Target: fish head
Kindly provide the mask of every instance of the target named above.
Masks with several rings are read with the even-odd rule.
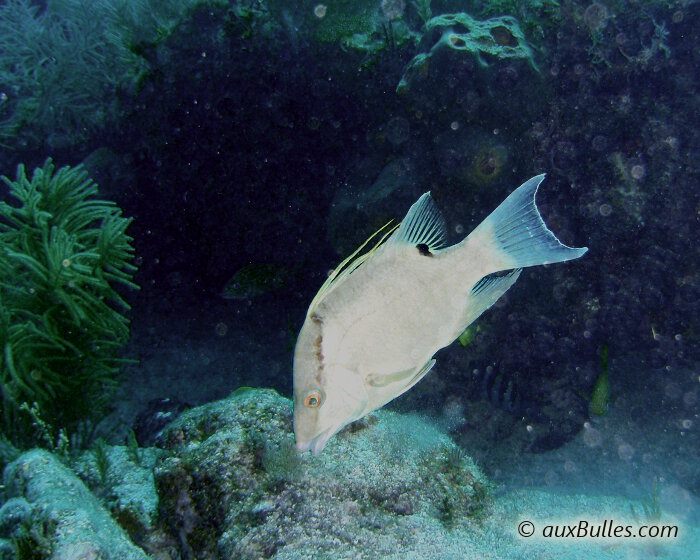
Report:
[[[318,456],[330,438],[346,425],[364,415],[369,401],[365,386],[359,374],[340,366],[329,363],[324,359],[321,348],[322,339],[320,325],[308,317],[297,340],[294,361],[294,430],[297,450],[301,452],[311,450],[314,455]]]

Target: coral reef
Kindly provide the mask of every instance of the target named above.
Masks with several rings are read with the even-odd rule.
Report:
[[[181,388],[196,374],[199,401],[226,393],[231,383],[266,384],[288,392],[288,357],[278,355],[332,264],[366,238],[370,231],[405,211],[397,189],[387,197],[387,216],[347,206],[329,221],[335,203],[361,200],[391,162],[409,159],[415,179],[394,178],[398,185],[442,193],[441,203],[453,238],[470,230],[493,203],[524,177],[547,171],[549,186],[537,195],[545,218],[567,243],[583,240],[592,247],[586,260],[542,278],[525,270],[508,304],[490,309],[468,348],[446,348],[438,376],[396,404],[406,410],[451,411],[453,435],[495,473],[529,453],[543,452],[600,428],[587,428],[587,400],[600,372],[598,352],[604,343],[616,349],[610,363],[615,398],[602,422],[613,423],[620,408],[630,406],[629,423],[665,425],[663,440],[682,450],[667,462],[685,486],[698,492],[697,361],[700,357],[700,283],[697,278],[698,134],[694,116],[700,111],[698,88],[700,3],[683,1],[516,1],[406,0],[400,19],[400,3],[374,1],[365,23],[334,42],[317,41],[308,25],[331,23],[337,3],[309,2],[298,12],[282,1],[273,15],[262,1],[217,2],[130,0],[131,8],[151,7],[135,18],[124,13],[119,34],[129,45],[139,74],[115,85],[112,70],[98,88],[100,63],[85,79],[97,102],[91,115],[72,114],[89,105],[75,88],[75,74],[61,80],[32,81],[34,74],[5,72],[0,90],[0,120],[11,125],[0,150],[3,161],[44,161],[36,145],[69,147],[61,159],[79,162],[85,153],[106,144],[116,153],[98,181],[114,183],[108,197],[137,218],[128,231],[138,240],[144,291],[136,309],[142,322],[138,346],[152,367],[132,368],[135,379],[153,373],[149,400],[175,380]],[[540,70],[538,74],[527,59],[480,57],[446,44],[413,79],[400,96],[394,90],[414,52],[412,39],[394,49],[403,25],[416,35],[430,18],[466,11],[475,20],[504,15],[515,17]],[[270,302],[221,301],[219,294],[232,273],[252,262],[275,262],[291,269],[304,262],[298,281]],[[40,37],[34,26],[48,11],[3,20],[3,56],[21,53],[36,61],[32,46],[53,47],[51,32]],[[473,129],[504,146],[509,157],[499,176],[477,188],[463,183],[480,145],[466,138]],[[57,86],[45,94],[47,114],[58,121],[56,133],[28,120],[18,129],[10,118],[21,99],[37,100],[44,83]],[[482,397],[486,379],[513,381],[522,399],[518,415],[503,410],[500,399]],[[254,333],[255,340],[232,350],[233,321]],[[35,75],[54,72],[71,49],[56,42],[55,55]],[[80,27],[84,15],[120,2],[84,2],[85,8],[67,27]],[[426,33],[419,53],[427,56],[449,27]],[[112,30],[112,17],[97,17],[87,39]],[[158,11],[202,4],[182,17],[159,17]],[[2,2],[1,13],[29,6],[35,2]],[[56,103],[65,91],[77,91],[75,104]],[[497,169],[488,157],[479,158],[481,170]],[[211,339],[222,343],[215,354],[207,354]],[[453,19],[452,34],[469,36]],[[119,169],[129,169],[129,181],[117,179]],[[84,139],[70,151],[73,134]],[[236,363],[233,373],[218,363]],[[6,85],[17,79],[21,92]],[[85,126],[75,132],[70,119]]]
[[[272,16],[288,32],[298,34],[309,42],[310,46],[317,44],[325,45],[329,44],[364,53],[371,56],[384,50],[415,42],[420,37],[408,27],[403,18],[405,7],[403,0],[385,0],[381,3],[373,0],[331,0],[321,3],[311,0],[303,0],[290,9],[287,2],[277,0],[268,0],[267,6]]]
[[[125,531],[118,525],[96,498],[72,471],[61,463],[56,457],[45,451],[35,450],[24,454],[5,469],[4,476],[5,495],[10,498],[0,509],[0,524],[3,539],[13,539],[16,546],[26,546],[33,554],[32,558],[50,558],[57,560],[100,558],[107,560],[148,560],[148,556],[131,542]]]
[[[409,62],[397,87],[397,93],[409,98],[413,106],[433,114],[447,107],[459,107],[467,102],[470,110],[479,114],[480,118],[492,122],[496,118],[499,126],[508,118],[520,119],[539,108],[538,97],[541,87],[541,81],[533,52],[514,17],[504,16],[479,21],[464,13],[437,15],[425,23],[418,54]],[[504,94],[517,85],[519,92],[517,101]],[[465,84],[469,84],[469,89],[465,91]]]
[[[186,412],[167,429],[166,448],[172,453],[156,470],[156,480],[162,507],[169,512],[164,520],[165,528],[195,557],[206,557],[215,552],[224,557],[250,558],[283,557],[300,548],[308,558],[355,556],[360,550],[376,558],[400,546],[411,548],[413,519],[433,520],[446,525],[468,525],[488,512],[487,483],[469,458],[459,452],[445,436],[419,419],[384,411],[345,430],[320,458],[291,453],[291,402],[272,391],[250,389],[235,393],[230,398]]]
[[[146,558],[145,554],[130,543],[124,531],[153,558],[286,558],[301,554],[306,558],[355,557],[362,553],[374,558],[389,556],[399,549],[420,554],[428,545],[415,535],[430,530],[444,546],[454,546],[452,532],[479,531],[490,510],[489,484],[474,463],[439,430],[417,417],[382,411],[344,430],[320,458],[297,454],[291,435],[291,402],[271,390],[241,388],[228,398],[186,411],[165,430],[165,449],[101,445],[70,459],[74,474],[54,456],[44,451],[27,452],[5,469],[5,503],[0,512],[0,538],[11,539],[20,535],[46,558]]]
[[[137,545],[143,546],[155,537],[159,512],[159,501],[154,482],[153,469],[164,453],[158,448],[140,448],[134,444],[127,446],[111,445],[101,442],[94,445],[92,450],[84,451],[70,458],[69,464],[74,472],[99,500],[117,522]]]

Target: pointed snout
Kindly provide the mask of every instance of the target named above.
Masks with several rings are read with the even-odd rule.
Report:
[[[295,448],[299,452],[311,451],[314,456],[318,456],[325,447],[329,439],[335,434],[337,430],[330,428],[307,440],[302,440],[297,436],[295,434],[296,443]]]

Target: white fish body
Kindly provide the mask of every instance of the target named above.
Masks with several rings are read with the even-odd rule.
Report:
[[[535,205],[535,194],[544,174],[529,180],[515,191],[463,241],[444,249],[445,229],[444,220],[427,192],[412,206],[402,224],[384,243],[353,261],[346,258],[322,287],[310,306],[296,345],[294,361],[294,431],[299,451],[311,450],[317,456],[331,437],[347,424],[384,405],[416,384],[434,365],[433,354],[451,343],[516,281],[522,267],[572,260],[584,254],[587,248],[567,248],[547,229]],[[511,271],[499,276],[486,276],[501,271]]]

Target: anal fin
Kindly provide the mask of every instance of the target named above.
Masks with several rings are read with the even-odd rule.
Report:
[[[455,337],[465,329],[496,302],[517,280],[522,269],[516,269],[503,274],[485,276],[474,285],[469,294],[471,300],[461,324],[459,333]]]

